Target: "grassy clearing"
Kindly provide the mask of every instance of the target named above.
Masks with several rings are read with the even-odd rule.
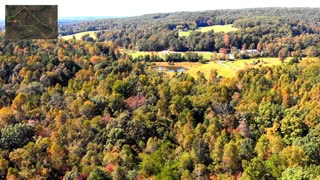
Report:
[[[228,33],[229,32],[236,31],[239,29],[231,26],[233,25],[231,24],[227,25],[218,25],[203,27],[196,29],[199,31],[203,32],[207,32],[213,30],[214,30],[215,33],[222,32]]]
[[[266,66],[279,65],[282,63],[277,59],[279,58],[256,58],[252,59],[240,60],[225,62],[211,62],[204,64],[198,63],[184,62],[174,63],[174,66],[186,68],[188,70],[184,71],[197,79],[197,72],[199,71],[203,73],[204,73],[205,77],[209,78],[211,70],[215,68],[218,72],[218,75],[225,77],[233,77],[235,76],[237,71],[241,69],[243,69],[253,67]],[[159,66],[168,66],[168,62],[157,62],[156,65]],[[258,64],[254,63],[259,61],[258,60],[263,63],[256,63]],[[175,73],[169,73],[168,74],[172,75]],[[288,58],[285,62],[289,62]]]
[[[265,66],[280,65],[281,63],[278,58],[253,58],[251,59],[242,59],[233,61],[223,62],[225,61],[215,62],[210,62],[205,64],[188,62],[178,62],[174,63],[174,66],[186,68],[187,69],[185,72],[193,76],[193,77],[197,77],[197,72],[199,71],[203,73],[204,73],[205,77],[208,78],[210,74],[211,69],[217,69],[219,75],[225,77],[232,77],[236,75],[237,70],[253,67]],[[132,52],[127,52],[132,55],[133,59],[139,56],[144,56],[148,54],[152,54],[153,53],[158,55],[163,58],[165,58],[165,55],[169,52],[152,52],[130,51]],[[210,61],[212,53],[210,52],[194,52],[203,56],[205,60],[206,59]],[[168,62],[157,62],[156,65],[159,66],[168,66]],[[285,62],[287,62],[291,59],[287,58]],[[171,75],[175,73],[167,73]],[[256,62],[260,61],[260,63]],[[183,54],[185,53],[180,53]]]
[[[223,32],[227,33],[229,32],[236,31],[239,29],[231,26],[233,25],[231,24],[227,25],[218,25],[203,27],[197,29],[194,31],[207,32],[213,30],[214,30],[215,33]],[[182,36],[186,37],[190,35],[193,31],[181,31],[180,33],[179,31],[179,36],[183,37]]]
[[[221,75],[225,77],[233,77],[235,74],[237,72],[232,69],[213,62],[205,63],[207,64],[202,64],[198,62],[193,62],[195,63],[189,62],[178,62],[173,64],[173,66],[186,68],[187,69],[185,72],[196,78],[198,77],[197,72],[199,71],[203,73],[204,73],[205,77],[208,78],[212,69],[217,69],[219,75]],[[169,66],[167,62],[158,62],[157,61],[156,66]],[[165,72],[169,74],[169,75],[173,75],[174,73]]]
[[[208,78],[212,69],[216,69],[219,75],[225,77],[234,77],[238,70],[254,67],[280,65],[281,63],[278,58],[273,57],[259,57],[261,58],[243,59],[232,61],[209,62],[205,64],[202,64],[198,62],[176,62],[173,66],[182,67],[187,69],[185,72],[196,78],[198,77],[197,72],[199,71],[203,73],[207,79]],[[151,54],[153,53],[158,55],[163,58],[165,58],[166,51],[162,52],[150,52],[130,51],[126,52],[130,54],[135,58],[139,56],[143,56],[147,54]],[[203,56],[205,60],[206,59],[210,61],[212,53],[210,52],[194,52]],[[173,65],[169,65],[168,62],[157,62],[156,66],[171,66]],[[174,75],[174,72],[171,72],[163,71],[170,76]],[[283,62],[288,63],[292,58],[288,58]],[[319,61],[319,58],[308,58],[310,60],[314,59]]]
[[[196,62],[177,62],[173,64],[175,65],[172,65],[167,62],[156,62],[156,64],[155,62],[156,66],[164,66],[162,67],[171,66],[182,67],[187,69],[189,70],[195,68],[197,68],[203,66],[203,64]]]
[[[62,36],[62,39],[68,40],[73,38],[73,35],[74,35],[77,40],[80,40],[83,35],[88,34],[90,34],[88,35],[94,39],[98,39],[97,38],[95,34],[95,32],[98,32],[96,31],[86,31],[84,32],[78,33],[70,35],[64,36]]]
[[[203,58],[207,60],[211,60],[212,52],[206,52],[202,51],[204,52],[197,52],[198,54],[203,56]]]
[[[179,37],[186,37],[190,36],[191,32],[194,32],[192,31],[180,31],[179,33]]]
[[[210,73],[212,69],[216,69],[218,73],[218,75],[225,77],[232,77],[236,75],[236,71],[231,68],[225,67],[227,66],[221,66],[223,65],[214,62],[210,62],[206,64],[202,64],[201,66],[187,70],[186,73],[188,73],[192,76],[196,78],[197,78],[197,72],[199,71],[203,73],[204,73],[205,77],[208,79],[210,75]]]
[[[127,51],[128,54],[132,56],[132,58],[136,58],[140,56],[144,56],[148,54],[150,54],[151,56],[151,52],[139,51]]]
[[[234,69],[243,69],[249,67],[255,67],[260,66],[258,65],[265,66],[280,65],[281,63],[278,58],[251,58],[253,59],[240,60],[225,62],[224,64],[227,66],[229,66]],[[256,61],[256,64],[259,60],[261,63],[259,64],[253,65]],[[287,62],[289,59],[285,61]]]

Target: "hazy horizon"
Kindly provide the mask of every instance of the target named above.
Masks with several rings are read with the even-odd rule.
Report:
[[[153,12],[136,15],[118,16],[107,15],[109,16],[101,15],[86,15],[80,16],[82,15],[68,16],[62,16],[58,17],[58,20],[67,19],[87,19],[85,20],[96,19],[113,18],[126,18],[145,15],[151,14],[166,13],[184,12],[190,12],[203,11],[220,10],[227,10],[229,9],[225,9],[219,8],[221,9],[208,9],[204,10],[186,11],[181,11],[163,12]],[[233,8],[228,10],[241,9],[247,9],[264,8],[320,8],[320,7],[254,7],[250,8]],[[5,21],[5,17],[0,17],[0,22],[4,22]]]
[[[188,1],[178,0],[174,1],[170,0],[155,1],[149,0],[139,0],[133,1],[128,0],[104,2],[97,0],[84,1],[64,0],[24,0],[22,4],[20,0],[1,0],[0,5],[0,20],[3,20],[5,16],[5,5],[37,5],[41,4],[54,5],[58,5],[58,15],[60,18],[77,17],[85,17],[89,16],[93,17],[102,16],[108,17],[109,16],[124,17],[133,16],[137,16],[145,14],[162,13],[186,11],[199,11],[223,9],[236,9],[253,8],[276,7],[311,7],[315,8],[320,7],[320,1],[316,0],[307,0],[303,1],[297,0],[268,0],[267,2],[262,0],[226,0],[222,2],[215,2],[211,0],[206,0]]]
[[[83,19],[88,20],[93,19],[97,19],[112,18],[121,18],[132,17],[130,16],[71,16],[69,17],[65,16],[67,17],[58,17],[58,20],[76,20],[80,19],[79,20]],[[5,20],[5,18],[1,19],[0,18],[0,22],[4,22]]]

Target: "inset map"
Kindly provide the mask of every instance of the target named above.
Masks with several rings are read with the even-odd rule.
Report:
[[[58,14],[57,5],[6,5],[6,11],[5,34],[5,39],[17,40],[20,39],[56,39],[58,36]]]

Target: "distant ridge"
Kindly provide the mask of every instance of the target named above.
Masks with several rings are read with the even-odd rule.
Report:
[[[59,23],[67,23],[78,22],[85,21],[96,20],[103,19],[120,18],[127,18],[127,16],[77,16],[73,17],[59,17],[58,20]],[[5,19],[0,19],[0,25],[4,25],[5,23]]]
[[[103,19],[120,18],[127,18],[124,16],[81,16],[77,17],[59,17],[58,19],[59,23],[63,23],[78,22],[85,21],[96,20]]]

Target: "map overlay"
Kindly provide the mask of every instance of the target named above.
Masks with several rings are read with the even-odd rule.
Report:
[[[6,11],[5,34],[5,39],[13,40],[26,39],[56,39],[58,36],[58,23],[57,21],[58,17],[57,13],[58,13],[57,5],[6,5]]]

